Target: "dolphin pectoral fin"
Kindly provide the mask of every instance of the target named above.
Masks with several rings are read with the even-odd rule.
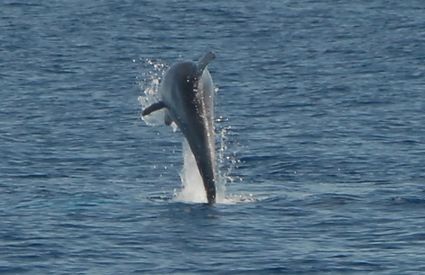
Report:
[[[199,60],[197,65],[198,69],[197,74],[198,72],[198,76],[201,76],[204,70],[208,64],[208,63],[214,59],[215,59],[215,54],[211,51],[207,53]]]
[[[149,114],[153,112],[161,109],[165,107],[166,107],[164,103],[165,102],[160,101],[151,105],[145,109],[143,110],[142,115],[143,116],[149,115]]]

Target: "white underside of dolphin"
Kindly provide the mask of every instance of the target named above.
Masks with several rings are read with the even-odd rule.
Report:
[[[173,65],[169,68],[160,84],[159,88],[161,100],[147,107],[142,113],[143,117],[157,110],[165,108],[165,124],[169,125],[173,122],[177,125],[184,135],[195,158],[198,169],[202,178],[209,204],[215,203],[216,199],[216,181],[217,177],[215,153],[214,111],[214,87],[212,79],[207,67],[208,63],[215,58],[214,53],[208,51],[197,63],[193,62],[180,62]]]

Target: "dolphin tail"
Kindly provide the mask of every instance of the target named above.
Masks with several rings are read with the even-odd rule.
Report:
[[[201,76],[204,70],[208,64],[208,63],[214,59],[215,59],[215,55],[214,53],[210,51],[211,52],[206,53],[198,62],[197,66],[198,70],[197,72],[199,76]]]
[[[143,110],[142,115],[143,116],[149,115],[149,114],[153,112],[161,109],[166,107],[164,103],[165,102],[160,101],[151,105],[145,109]]]

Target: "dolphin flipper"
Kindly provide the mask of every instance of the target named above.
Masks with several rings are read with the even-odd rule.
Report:
[[[202,74],[204,70],[208,64],[208,63],[214,59],[215,59],[215,54],[211,51],[207,53],[198,61],[197,68],[198,69],[197,72],[198,76],[202,76]]]
[[[161,109],[166,107],[164,103],[165,102],[160,101],[151,105],[145,109],[143,110],[142,115],[143,116],[149,115],[149,114],[153,112]]]

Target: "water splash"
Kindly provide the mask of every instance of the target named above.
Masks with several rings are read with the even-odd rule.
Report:
[[[203,183],[202,178],[197,167],[196,161],[194,156],[190,149],[187,139],[183,137],[182,148],[183,146],[183,158],[184,162],[183,167],[181,171],[180,176],[182,184],[181,190],[175,190],[175,198],[179,201],[201,203],[206,203],[207,199],[206,194]]]
[[[159,94],[159,88],[160,82],[162,78],[165,73],[168,66],[164,63],[160,61],[155,61],[150,59],[146,59],[142,64],[143,69],[142,77],[137,79],[139,88],[143,91],[144,95],[137,98],[142,108],[142,110],[156,102],[160,101]],[[147,124],[151,126],[156,126],[164,124],[164,110],[158,110],[158,111],[151,113],[151,115],[143,117],[140,112],[140,117]]]
[[[228,147],[229,143],[227,139],[231,127],[227,125],[228,120],[221,116],[215,120],[216,128],[216,148],[218,148],[217,159],[218,178],[216,184],[217,192],[215,201],[219,204],[231,204],[256,201],[252,195],[226,195],[226,186],[236,180],[242,181],[242,179],[231,175],[233,170],[237,167],[239,161],[234,153],[229,152]],[[180,173],[181,183],[181,187],[174,190],[173,200],[189,203],[207,203],[206,194],[201,176],[197,167],[195,158],[189,147],[187,140],[183,137],[182,147],[183,159],[183,166]],[[144,95],[138,97],[142,110],[152,104],[159,101],[159,84],[168,66],[164,63],[151,60],[145,60],[144,66],[147,68],[141,79],[138,79],[139,88],[143,91]],[[164,111],[160,110],[141,118],[148,125],[153,126],[164,125]],[[173,128],[176,132],[176,125],[172,123]],[[217,87],[214,92],[219,92]]]
[[[182,144],[183,150],[183,161],[184,159],[183,167],[181,171],[180,176],[182,184],[182,188],[178,191],[175,191],[175,198],[179,201],[201,203],[207,203],[206,193],[204,188],[203,181],[198,169],[195,158],[186,139],[184,137]],[[219,175],[216,184],[217,191],[216,194],[216,203],[228,203],[228,199],[225,194],[225,187],[227,178],[219,169],[218,173]]]

